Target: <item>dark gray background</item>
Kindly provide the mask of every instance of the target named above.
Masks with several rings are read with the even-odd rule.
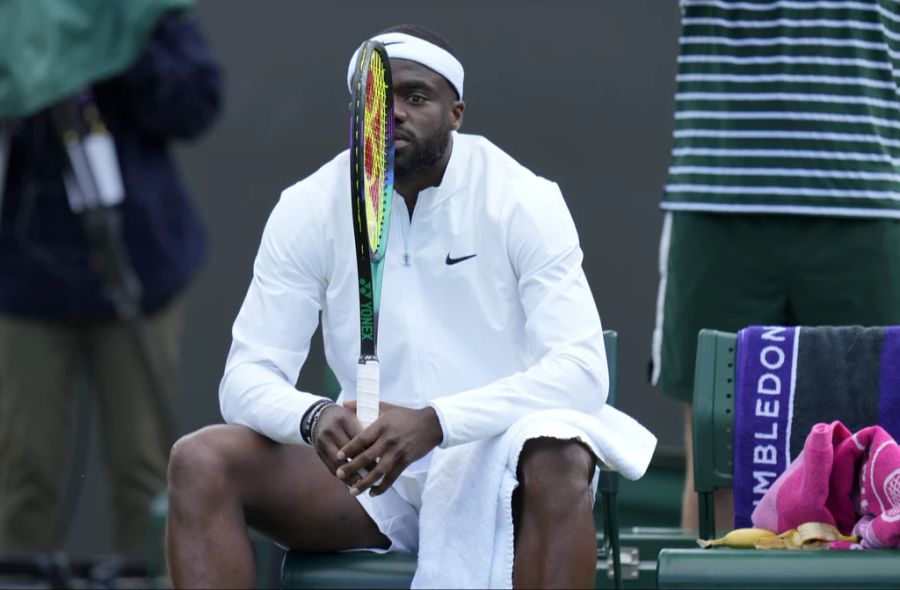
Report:
[[[451,40],[466,68],[464,132],[483,134],[529,168],[560,184],[580,233],[587,274],[605,327],[620,332],[621,407],[653,430],[665,445],[680,445],[680,408],[646,383],[658,277],[659,202],[669,159],[678,32],[678,6],[676,0],[509,0],[330,2],[216,0],[199,4],[198,17],[227,75],[226,109],[220,123],[201,142],[178,149],[183,173],[207,223],[211,248],[209,261],[190,291],[184,345],[184,376],[177,407],[183,433],[219,421],[217,387],[230,341],[231,324],[248,285],[262,227],[281,190],[310,173],[346,146],[348,118],[345,73],[352,50],[364,39],[394,23],[417,22],[433,28]],[[84,486],[66,548],[77,556],[111,549],[108,493],[95,447],[83,477]],[[321,346],[317,344],[301,376],[304,387],[315,390],[321,385]]]

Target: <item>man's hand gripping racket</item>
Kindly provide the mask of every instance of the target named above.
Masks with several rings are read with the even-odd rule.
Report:
[[[356,495],[370,489],[370,494],[376,496],[386,491],[411,463],[424,456],[442,441],[443,434],[437,414],[433,408],[412,409],[382,402],[380,406],[380,415],[377,421],[355,436],[341,448],[336,457],[339,465],[335,473],[341,480],[351,486],[350,493]],[[344,406],[351,409],[359,406],[349,400]]]

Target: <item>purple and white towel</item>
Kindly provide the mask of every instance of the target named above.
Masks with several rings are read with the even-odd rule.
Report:
[[[878,424],[896,439],[900,438],[900,326],[883,328],[843,327],[809,327],[751,326],[738,332],[735,395],[734,480],[735,528],[752,526],[751,514],[766,492],[802,449],[807,435],[816,423],[839,420],[852,431]]]

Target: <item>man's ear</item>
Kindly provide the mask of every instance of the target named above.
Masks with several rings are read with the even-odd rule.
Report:
[[[465,104],[462,100],[458,100],[453,102],[451,109],[451,127],[454,131],[459,129],[463,123]]]

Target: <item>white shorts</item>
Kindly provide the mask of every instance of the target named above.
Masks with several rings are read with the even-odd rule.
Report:
[[[373,551],[378,553],[397,552],[417,553],[419,544],[419,514],[421,507],[421,497],[429,471],[424,470],[411,473],[407,471],[400,475],[391,487],[383,494],[373,497],[367,491],[355,497],[373,520],[381,532],[392,542],[388,549],[363,549],[367,551]]]
[[[356,497],[381,532],[392,542],[388,549],[354,549],[348,551],[366,551],[378,553],[399,552],[417,553],[419,545],[419,517],[422,494],[427,480],[431,457],[430,453],[410,466],[397,479],[388,491],[376,497],[371,497],[367,491]],[[599,469],[595,467],[591,483],[592,496],[596,498],[599,479]]]

